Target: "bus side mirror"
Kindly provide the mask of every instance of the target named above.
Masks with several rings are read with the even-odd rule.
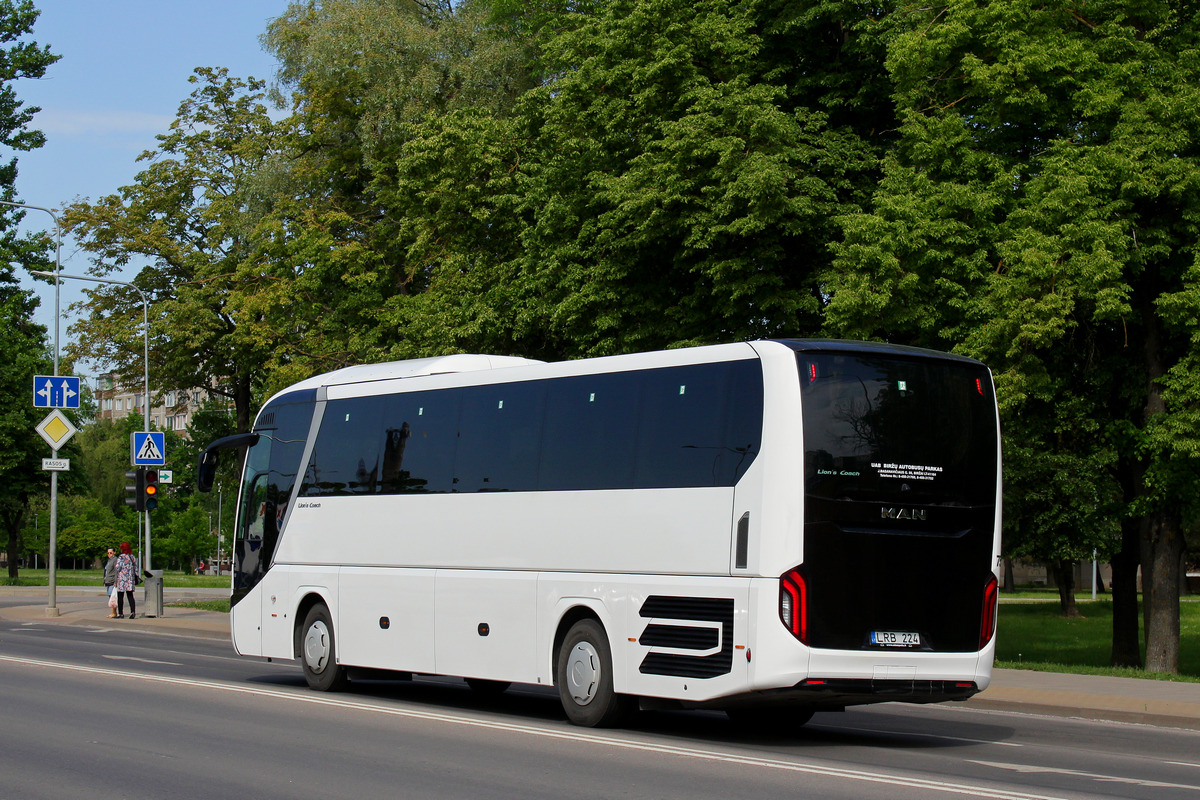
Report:
[[[211,450],[206,450],[199,455],[197,474],[197,489],[201,492],[210,492],[212,488],[218,463],[218,457],[216,452]]]
[[[196,488],[201,492],[211,492],[219,461],[218,450],[253,446],[260,438],[258,433],[243,433],[221,438],[212,442],[199,456],[197,471],[197,481]]]

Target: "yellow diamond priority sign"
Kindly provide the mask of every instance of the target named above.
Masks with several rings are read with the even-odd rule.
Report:
[[[59,450],[77,431],[75,427],[65,415],[57,407],[40,423],[36,426],[35,430],[49,445],[55,451]]]

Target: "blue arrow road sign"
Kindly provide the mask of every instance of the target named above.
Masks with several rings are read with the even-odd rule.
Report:
[[[165,440],[163,432],[133,432],[131,436],[131,463],[135,466],[160,466],[165,464]]]
[[[33,383],[33,391],[34,407],[45,408],[61,408],[78,409],[80,405],[80,378],[64,376],[34,376]]]

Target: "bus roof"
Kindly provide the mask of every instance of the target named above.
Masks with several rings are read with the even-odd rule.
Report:
[[[444,356],[352,366],[321,374],[297,383],[285,389],[283,393],[329,386],[451,373],[477,371],[546,363],[537,360],[518,357],[475,354],[455,354]]]
[[[981,364],[978,360],[964,355],[929,349],[881,342],[829,339],[778,339],[772,340],[799,352],[848,352],[889,356],[901,356],[935,358]]]
[[[548,362],[520,357],[480,354],[455,354],[443,356],[351,366],[314,376],[286,388],[269,399],[268,403],[283,395],[325,387],[444,374],[484,371],[514,367],[542,365]],[[666,353],[679,354],[691,351],[709,351],[726,350],[739,344],[776,344],[798,351],[852,352],[882,355],[918,357],[935,357],[979,364],[973,359],[959,355],[918,348],[875,342],[823,339],[776,339],[723,345],[715,345],[666,351]],[[583,360],[603,362],[621,360],[646,354],[628,354],[621,356]]]

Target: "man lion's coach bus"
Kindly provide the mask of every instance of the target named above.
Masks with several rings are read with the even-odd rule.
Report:
[[[218,440],[200,457],[199,486],[210,489],[220,449],[246,447],[235,533],[231,620],[233,645],[243,655],[299,660],[311,688],[336,690],[357,672],[460,676],[479,691],[501,691],[513,682],[556,687],[569,720],[584,726],[613,725],[636,706],[718,708],[747,723],[803,725],[814,712],[882,701],[933,702],[968,698],[988,686],[993,665],[1001,507],[999,425],[991,372],[966,357],[882,344],[816,340],[750,342],[553,363],[507,357],[460,355],[347,368],[300,382],[267,400],[251,432]]]

